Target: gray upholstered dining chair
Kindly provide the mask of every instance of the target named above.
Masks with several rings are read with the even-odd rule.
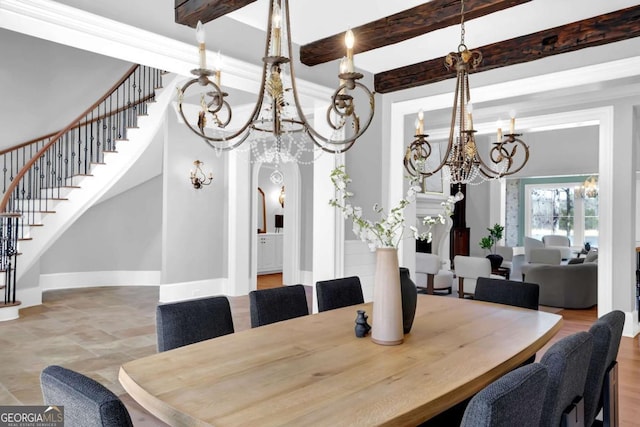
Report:
[[[534,310],[538,310],[539,306],[539,286],[534,283],[521,282],[515,281],[481,277],[477,279],[474,297],[474,300],[490,302],[520,307]],[[523,364],[534,363],[536,356],[535,354],[529,358]]]
[[[534,310],[538,310],[539,290],[539,286],[534,283],[523,282],[482,277],[478,277],[476,284],[474,299],[476,300],[496,303],[526,308]]]
[[[593,337],[593,351],[587,375],[584,398],[585,402],[585,426],[593,426],[599,412],[603,409],[603,419],[610,425],[616,425],[617,415],[616,411],[617,407],[617,384],[612,384],[610,389],[607,379],[617,368],[616,361],[626,315],[621,311],[616,310],[606,314],[597,320],[591,327],[589,332]]]
[[[358,304],[364,303],[364,299],[360,280],[358,276],[353,276],[349,277],[341,278],[316,282],[316,290],[318,302],[318,308],[319,312],[335,309]]]
[[[44,404],[54,406],[64,406],[64,417],[65,425],[71,427],[128,427],[133,426],[129,413],[120,399],[113,393],[101,384],[90,378],[72,370],[55,365],[50,365],[41,372],[40,380]]]
[[[235,332],[228,298],[224,296],[211,297],[177,302],[158,305],[156,309],[156,320],[157,342],[158,351],[161,352]]]
[[[514,421],[520,427],[539,427],[543,408],[544,398],[548,380],[547,370],[542,364],[534,363],[513,370],[487,386],[471,399],[464,413],[462,420],[461,427],[506,427],[515,425]]]
[[[309,313],[305,289],[303,285],[299,284],[295,285],[267,289],[255,290],[249,293],[251,325],[252,328],[262,326],[281,321],[297,317],[308,315]]]
[[[588,368],[591,358],[593,338],[588,332],[578,332],[562,339],[553,344],[545,353],[540,362],[542,365],[546,366],[549,374],[549,381],[545,396],[541,422],[540,426],[560,426],[564,416],[582,420],[584,416],[584,404],[583,399]]]

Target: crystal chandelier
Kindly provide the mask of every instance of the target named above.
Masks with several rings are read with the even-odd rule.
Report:
[[[529,148],[515,131],[515,117],[511,119],[510,132],[503,136],[502,131],[498,128],[497,139],[489,153],[490,164],[481,159],[475,139],[472,115],[473,111],[469,85],[469,72],[471,68],[475,69],[483,60],[480,51],[470,51],[465,44],[464,10],[464,0],[461,0],[461,39],[457,52],[450,52],[445,59],[446,69],[456,69],[456,84],[448,143],[445,153],[440,159],[436,153],[432,158],[432,146],[427,140],[428,135],[425,134],[423,112],[419,112],[416,122],[416,132],[415,139],[407,148],[404,159],[405,169],[413,176],[429,177],[442,170],[444,179],[453,184],[459,184],[457,198],[463,197],[460,191],[461,184],[475,184],[490,178],[498,178],[516,173],[524,167],[529,158]],[[518,145],[522,148],[523,153],[519,154]],[[516,160],[521,162],[515,167]]]
[[[354,36],[350,29],[345,35],[346,55],[340,63],[339,85],[332,95],[324,118],[315,116],[315,120],[326,119],[329,131],[322,134],[311,125],[305,116],[297,92],[292,55],[288,0],[270,0],[266,42],[263,60],[261,83],[257,101],[247,121],[239,129],[231,130],[227,128],[232,118],[232,108],[225,98],[229,95],[222,90],[220,60],[216,61],[213,70],[207,69],[204,28],[199,22],[196,32],[199,45],[200,59],[199,68],[191,71],[196,76],[178,90],[178,110],[187,126],[216,150],[225,151],[241,147],[250,149],[253,161],[278,164],[284,162],[310,163],[323,152],[342,153],[348,150],[367,129],[371,123],[374,112],[374,94],[359,81],[364,75],[355,72],[353,56]],[[186,112],[184,100],[195,96],[200,98],[198,111]],[[364,97],[369,102],[361,102],[363,112],[358,111],[355,101],[356,97]]]
[[[582,185],[576,189],[576,191],[580,197],[584,199],[589,198],[596,198],[598,195],[598,184],[597,177],[591,176],[586,179]]]

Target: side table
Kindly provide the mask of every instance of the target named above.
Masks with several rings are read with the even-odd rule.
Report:
[[[492,274],[501,276],[505,277],[505,279],[509,280],[510,276],[510,268],[504,267],[498,267],[498,268],[491,271]]]

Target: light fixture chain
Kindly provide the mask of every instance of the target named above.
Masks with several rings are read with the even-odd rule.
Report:
[[[460,47],[465,46],[465,30],[464,17],[465,9],[464,4],[464,0],[461,0],[461,24],[460,22],[461,28],[461,38]]]

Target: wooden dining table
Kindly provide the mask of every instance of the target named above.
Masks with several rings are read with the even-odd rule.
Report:
[[[548,342],[561,327],[562,319],[560,315],[497,304],[439,296],[419,295],[413,327],[400,346],[384,346],[373,343],[369,337],[357,338],[354,333],[356,310],[363,309],[371,316],[372,303],[362,304],[293,319],[216,338],[125,363],[120,369],[119,380],[128,394],[153,415],[173,426],[335,426],[416,425],[468,398],[499,377],[520,365]]]

